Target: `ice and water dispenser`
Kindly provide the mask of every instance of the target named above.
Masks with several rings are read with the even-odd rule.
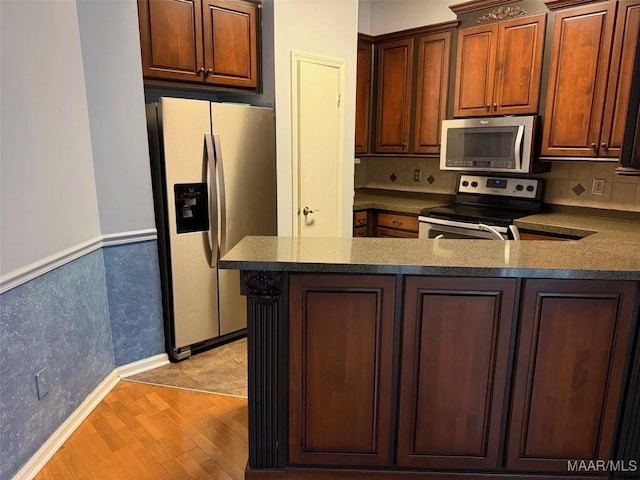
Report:
[[[174,191],[177,231],[177,234],[209,230],[208,192],[206,183],[189,183],[187,184],[174,184]]]

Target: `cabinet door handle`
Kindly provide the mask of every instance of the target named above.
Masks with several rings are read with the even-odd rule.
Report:
[[[202,73],[206,72],[205,71],[204,67],[200,67],[197,71],[198,74]]]
[[[499,104],[495,103],[493,105],[494,110],[497,110],[498,105]]]
[[[604,143],[601,143],[601,147],[606,150],[608,149],[608,144],[606,142],[602,142]]]
[[[213,75],[214,73],[213,69],[211,68],[207,68],[205,72],[205,76],[208,75]]]
[[[591,144],[591,149],[596,150],[597,150],[598,145],[596,145],[598,144],[594,142],[592,143]]]
[[[491,109],[491,106],[488,102],[486,105],[486,109],[489,110]]]
[[[401,226],[402,224],[402,222],[397,220],[392,220],[392,224],[397,226]]]

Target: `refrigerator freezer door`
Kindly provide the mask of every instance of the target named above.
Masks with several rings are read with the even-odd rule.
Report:
[[[176,225],[180,211],[176,212],[174,190],[176,184],[207,183],[207,169],[203,161],[204,134],[210,133],[210,123],[209,102],[204,101],[167,98],[161,98],[161,111],[166,182],[167,214],[169,225],[171,260],[174,331],[174,348],[185,347],[215,337],[219,335],[217,276],[216,269],[210,267],[209,231],[178,233]]]
[[[247,235],[276,235],[276,179],[274,122],[273,109],[229,104],[211,103],[212,126],[218,171],[223,173],[218,178],[220,197],[218,201],[220,228],[220,257]],[[246,327],[246,300],[239,292],[239,271],[219,270],[220,326],[221,336]]]

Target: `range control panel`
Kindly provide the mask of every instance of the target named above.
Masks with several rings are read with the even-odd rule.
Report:
[[[469,193],[489,195],[495,195],[514,198],[531,199],[536,199],[542,182],[538,179],[519,178],[462,174],[459,176],[457,190],[460,193]]]

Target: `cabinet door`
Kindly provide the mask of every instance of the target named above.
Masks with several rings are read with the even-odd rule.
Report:
[[[542,471],[567,473],[567,460],[612,459],[615,424],[623,383],[623,373],[630,337],[636,283],[624,282],[558,280],[527,280],[525,284],[513,390],[507,454],[507,468],[513,470]]]
[[[538,103],[539,99],[546,19],[546,14],[500,22],[498,36],[495,84],[492,97],[492,113],[501,115],[520,114],[538,114]]]
[[[556,13],[551,56],[551,62],[543,130],[542,155],[576,156],[597,157],[601,129],[607,77],[611,55],[612,37],[616,3],[612,1],[561,10]]]
[[[454,116],[465,116],[490,115],[492,106],[492,92],[495,76],[495,64],[498,29],[498,24],[490,24],[462,29],[458,30],[458,44],[457,48],[454,108]]]
[[[153,79],[176,80],[202,83],[204,77],[202,39],[202,11],[201,0],[172,0],[160,1],[138,0],[138,6],[143,77]]]
[[[203,0],[204,4],[203,22],[204,56],[206,73],[205,80],[206,84],[247,88],[257,88],[258,82],[257,35],[258,7],[257,3],[220,0]]]
[[[416,42],[417,56],[417,74],[413,152],[438,155],[440,151],[441,121],[446,118],[446,113],[448,97],[449,70],[451,46],[451,32],[447,32],[419,37]]]
[[[377,46],[377,101],[375,147],[376,153],[404,153],[408,152],[410,128],[410,107],[412,92],[413,39],[383,42]]]
[[[516,283],[515,279],[407,277],[405,293],[399,414],[398,464],[402,466],[432,468],[497,468],[504,394],[507,380],[507,368]]]
[[[371,95],[371,89],[372,57],[373,47],[371,41],[359,39],[357,50],[356,100],[355,115],[355,154],[368,153],[369,149],[369,126]]]
[[[623,139],[626,120],[627,107],[629,100],[633,68],[634,56],[640,34],[640,0],[621,0],[619,3],[608,84],[607,89],[608,94],[605,105],[605,109],[599,154],[604,157],[619,157]]]
[[[386,465],[391,463],[389,455],[393,329],[395,282],[394,276],[332,275],[310,275],[290,276],[290,306],[289,319],[290,352],[289,389],[289,460],[290,464]]]
[[[383,238],[418,238],[418,233],[416,232],[405,231],[382,227],[378,227],[376,230],[376,237]]]

